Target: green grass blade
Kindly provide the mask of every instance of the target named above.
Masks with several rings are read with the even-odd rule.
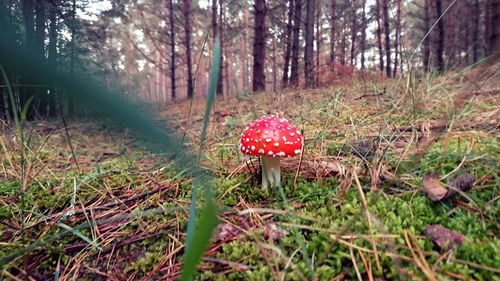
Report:
[[[76,236],[80,238],[86,242],[90,245],[99,250],[103,250],[102,249],[95,241],[91,239],[80,231],[69,226],[63,223],[57,223],[58,226],[70,232]]]
[[[191,280],[195,274],[197,265],[199,262],[204,251],[209,244],[211,235],[217,224],[216,210],[214,200],[212,193],[210,180],[206,181],[203,177],[199,177],[197,181],[193,184],[191,203],[189,213],[189,219],[187,227],[186,250],[184,257],[184,264],[181,279],[179,279],[184,281]],[[210,85],[204,117],[204,123],[200,139],[200,145],[198,157],[198,161],[200,161],[203,149],[209,122],[210,113],[216,93],[216,89],[220,70],[220,57],[221,51],[220,42],[216,39],[214,46],[214,50],[212,62]],[[198,225],[196,219],[197,215],[196,208],[198,188],[202,186],[205,188],[205,198],[206,202],[204,206],[201,210],[201,214]]]

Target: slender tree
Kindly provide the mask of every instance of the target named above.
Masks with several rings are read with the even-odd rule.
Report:
[[[191,32],[190,11],[190,0],[183,0],[184,27],[185,33],[185,51],[186,55],[187,77],[187,94],[188,98],[192,98],[194,94],[193,81],[192,73],[191,42],[191,36],[192,30]]]
[[[428,34],[423,40],[423,49],[422,47],[423,55],[423,67],[425,72],[429,71],[430,55],[431,50],[430,43],[430,34]],[[430,0],[425,0],[423,9],[424,9],[423,31],[423,34],[426,35],[429,30],[431,25],[430,20],[431,22],[430,9]]]
[[[394,43],[394,53],[395,51],[394,66],[392,76],[396,78],[397,73],[398,63],[399,43],[399,41],[401,34],[401,0],[396,0],[397,11],[396,12],[396,27]]]
[[[362,31],[361,38],[360,46],[361,56],[361,69],[364,69],[365,67],[365,61],[366,41],[366,32],[367,24],[366,9],[365,11],[366,5],[366,0],[362,0],[362,27],[361,33]]]
[[[336,0],[330,0],[330,50],[329,57],[332,68],[334,67],[335,55],[335,49],[336,29]]]
[[[391,77],[391,65],[390,61],[391,57],[390,38],[389,14],[389,0],[383,0],[383,10],[384,24],[385,42],[386,62],[386,75],[387,77]]]
[[[492,30],[494,29],[494,27],[492,28],[492,5],[494,0],[485,0],[484,3],[484,9],[485,13],[484,14],[484,33],[485,41],[484,48],[485,54],[489,55],[490,53],[491,46],[490,45],[490,41],[489,39],[492,34]]]
[[[321,53],[322,31],[321,27],[322,17],[322,5],[321,1],[316,1],[316,17],[315,15],[316,22],[315,27],[316,25],[316,34],[315,38],[316,46],[316,71],[317,75],[315,75],[315,85],[317,86],[319,83],[319,76],[321,64]]]
[[[299,42],[300,36],[301,16],[302,4],[302,0],[295,0],[294,15],[293,37],[292,48],[292,58],[291,65],[290,84],[296,87],[299,83],[299,62],[300,40]]]
[[[355,46],[357,31],[357,14],[356,16],[357,8],[357,1],[355,0],[353,2],[352,0],[351,13],[351,39],[350,58],[350,62],[351,66],[354,66],[355,62]]]
[[[473,63],[477,62],[479,58],[479,49],[480,45],[479,40],[479,28],[480,22],[479,24],[480,15],[479,2],[478,0],[474,0],[473,10],[472,14],[473,18],[473,29],[472,33],[473,41]]]
[[[264,66],[265,58],[266,36],[265,20],[266,12],[266,0],[255,0],[254,7],[254,13],[255,17],[254,24],[254,31],[253,54],[253,80],[252,87],[253,91],[265,91],[265,77]]]
[[[289,0],[287,10],[288,8],[287,20],[287,24],[285,34],[285,39],[286,41],[284,55],[284,64],[282,80],[282,86],[285,87],[288,85],[289,79],[289,72],[291,53],[292,46],[293,16],[294,5],[293,4],[293,0]]]
[[[314,0],[306,0],[306,10],[305,33],[305,45],[304,54],[305,70],[304,68],[305,74],[305,86],[308,88],[314,87],[314,62],[313,53],[314,31],[314,9],[315,7]]]
[[[488,53],[490,56],[488,59],[488,63],[492,63],[497,62],[500,60],[500,13],[500,1],[496,0],[491,0],[490,4],[491,12],[489,22],[490,28],[490,33],[487,39],[489,47]]]
[[[384,0],[376,0],[376,12],[377,30],[376,29],[377,37],[377,41],[379,57],[379,69],[382,73],[384,69],[383,49],[382,46],[382,29],[381,24],[380,5],[381,7],[380,1],[386,1]]]
[[[227,75],[224,74],[224,66],[227,71],[227,67],[225,67],[224,63],[224,52],[225,48],[224,43],[224,11],[223,0],[219,0],[219,17],[218,34],[221,46],[220,67],[220,74],[217,86],[217,91],[218,95],[222,96],[224,93],[224,82],[225,80],[227,85]]]
[[[49,13],[49,18],[50,22],[49,27],[49,35],[48,58],[48,64],[52,70],[56,70],[57,66],[57,59],[58,55],[57,50],[58,35],[57,24],[57,17],[58,9],[56,0],[52,0],[50,4]],[[51,117],[56,117],[56,89],[52,88],[49,93],[48,102],[49,109],[48,116]]]
[[[346,55],[347,35],[347,12],[346,10],[350,1],[346,0],[344,2],[342,13],[343,17],[342,26],[341,48],[340,53],[340,62],[342,66],[346,66]]]
[[[438,36],[437,35],[435,40],[436,56],[436,67],[437,71],[441,73],[442,72],[444,71],[444,47],[445,39],[444,22],[444,18],[441,18],[438,22],[437,26]],[[442,12],[442,0],[436,0],[435,3],[436,19],[440,19]]]
[[[170,31],[169,37],[170,41],[170,49],[171,47],[170,56],[170,71],[171,93],[171,99],[174,100],[176,99],[176,64],[175,66],[176,60],[176,50],[175,52],[176,47],[175,40],[174,17],[173,1],[172,0],[168,0],[169,21]]]

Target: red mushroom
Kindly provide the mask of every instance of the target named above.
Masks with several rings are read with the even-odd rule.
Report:
[[[301,153],[303,146],[303,139],[299,131],[286,119],[274,115],[270,115],[259,118],[248,126],[243,133],[240,139],[239,149],[243,154],[262,157],[262,188],[266,188],[269,185],[276,187],[280,185],[280,158],[295,156]]]

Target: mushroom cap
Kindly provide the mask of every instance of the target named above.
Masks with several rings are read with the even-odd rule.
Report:
[[[242,153],[253,156],[282,157],[289,157],[297,155],[301,153],[303,146],[303,138],[300,133],[287,119],[272,115],[264,116],[247,126],[240,139],[239,149]]]

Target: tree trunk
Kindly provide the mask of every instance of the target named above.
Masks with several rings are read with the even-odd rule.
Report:
[[[336,30],[335,26],[336,20],[336,0],[329,0],[331,1],[330,6],[330,53],[329,55],[330,63],[332,67],[332,71],[334,71],[335,51],[335,43],[336,33],[335,35]]]
[[[396,0],[397,2],[396,22],[396,31],[394,43],[394,53],[395,51],[394,66],[392,76],[396,77],[397,74],[398,62],[399,42],[401,30],[401,0]]]
[[[170,29],[170,45],[171,49],[170,58],[170,71],[171,93],[171,100],[175,100],[176,98],[176,67],[175,63],[176,59],[175,44],[175,36],[174,21],[173,0],[168,0],[169,19]]]
[[[496,1],[494,0],[485,0],[484,3],[484,12],[485,10],[484,17],[484,39],[485,43],[484,46],[484,51],[485,55],[489,55],[490,53],[490,44],[489,39],[491,35],[492,31],[492,21],[491,23],[492,17],[492,9],[491,11],[492,5],[492,1]]]
[[[357,20],[356,16],[357,6],[357,1],[355,0],[356,1],[352,1],[351,12],[351,39],[350,58],[350,65],[354,67],[355,61],[355,45],[357,30]]]
[[[321,22],[322,16],[321,1],[316,1],[317,6],[316,9],[316,17],[315,15],[316,21],[316,37],[315,41],[316,43],[316,62],[315,81],[315,85],[319,85],[319,76],[321,63],[320,58],[321,60]]]
[[[223,89],[224,82],[225,80],[227,85],[227,77],[225,77],[223,69],[224,67],[224,39],[223,35],[224,29],[224,15],[223,4],[223,0],[219,0],[219,23],[218,27],[219,29],[218,33],[220,42],[221,50],[220,55],[221,53],[220,60],[220,74],[217,86],[217,93],[219,96],[223,96],[224,92],[224,87]]]
[[[377,41],[379,56],[379,68],[380,72],[383,72],[384,68],[383,50],[382,45],[382,29],[381,25],[380,6],[380,1],[386,1],[384,0],[376,0],[376,11],[377,31],[376,29],[377,37]]]
[[[244,17],[243,46],[243,68],[244,66],[243,73],[243,89],[246,91],[250,90],[249,89],[249,77],[250,77],[249,73],[248,50],[247,51],[248,43],[248,30],[247,26],[249,26],[248,13],[249,13],[248,8],[245,4],[244,13]]]
[[[391,64],[390,59],[391,54],[390,45],[390,35],[389,18],[388,9],[389,11],[388,2],[390,0],[383,0],[383,12],[384,22],[385,42],[386,62],[386,75],[387,77],[391,77]]]
[[[255,0],[254,7],[255,20],[254,21],[254,31],[253,54],[253,76],[252,89],[256,92],[265,90],[265,79],[264,66],[265,58],[266,36],[265,22],[266,8],[266,4],[265,0]]]
[[[345,0],[344,3],[344,10],[342,11],[343,15],[342,32],[341,45],[341,49],[340,62],[342,66],[345,66],[346,62],[346,48],[347,42],[346,44],[347,38],[347,19],[346,10],[345,10],[348,5],[348,0]]]
[[[45,52],[45,34],[46,12],[46,5],[45,0],[39,0],[35,2],[35,17],[36,27],[33,48],[34,53],[38,60],[42,63],[46,63]],[[27,119],[32,119],[35,113],[34,110],[36,105],[38,105],[38,114],[41,116],[47,116],[47,111],[48,103],[47,88],[40,86],[41,87],[31,88],[37,91],[31,94],[36,98],[30,103],[28,111],[30,117]],[[21,105],[22,106],[26,105],[23,102]]]
[[[35,31],[34,26],[34,5],[33,0],[23,0],[23,16],[24,24],[26,35],[26,45],[29,49],[33,47],[33,39]]]
[[[490,3],[491,11],[489,23],[490,25],[490,34],[488,39],[489,43],[489,54],[490,56],[487,63],[494,63],[500,61],[500,1],[496,0],[492,0]]]
[[[276,49],[276,41],[273,37],[272,42],[272,91],[275,92],[277,91],[277,68]]]
[[[424,26],[423,33],[424,37],[427,34],[427,37],[424,38],[423,43],[423,62],[424,70],[425,72],[429,71],[430,55],[430,33],[426,34],[429,32],[431,19],[430,14],[430,0],[425,0],[424,5]]]
[[[76,0],[72,0],[71,7],[71,20],[70,29],[71,33],[70,48],[70,75],[73,76],[74,74],[75,59],[76,52],[75,54],[76,35],[77,37],[76,30]],[[68,95],[68,101],[67,99],[68,107],[68,115],[72,116],[73,114],[74,116],[74,101],[72,95]],[[63,112],[63,109],[61,108],[61,112]]]
[[[470,3],[466,3],[464,8],[462,10],[461,14],[461,18],[464,19],[461,24],[461,30],[463,30],[463,40],[461,40],[463,44],[462,45],[462,49],[465,53],[464,62],[465,67],[471,63],[470,58],[469,49],[471,45],[470,40],[470,33],[471,31],[469,27],[470,23],[469,19],[471,18],[470,13],[472,9]]]
[[[289,80],[289,72],[291,52],[292,45],[293,17],[293,11],[294,9],[293,0],[289,0],[288,4],[287,27],[286,25],[285,37],[286,43],[284,55],[284,64],[282,80],[282,87],[285,88],[287,87]]]
[[[365,67],[365,63],[366,35],[367,22],[365,6],[366,6],[366,0],[363,0],[362,3],[362,32],[360,45],[361,57],[361,69],[364,69]]]
[[[305,44],[304,55],[305,69],[304,67],[305,75],[305,84],[306,88],[310,88],[314,87],[314,62],[313,53],[314,31],[314,9],[315,7],[314,0],[306,0],[306,10],[305,33]]]
[[[184,25],[185,35],[185,50],[186,54],[187,76],[187,97],[192,98],[194,94],[193,81],[192,73],[191,50],[191,34],[190,11],[190,0],[183,0]]]
[[[292,58],[291,67],[290,84],[293,86],[298,86],[299,82],[299,71],[298,67],[300,47],[300,36],[301,16],[301,12],[302,4],[301,0],[295,0],[294,15],[293,37],[292,48]]]
[[[442,18],[438,21],[437,32],[438,30],[438,35],[435,42],[436,48],[436,68],[439,73],[442,73],[444,70],[444,42],[445,40],[444,35],[445,37],[444,30],[444,18]],[[442,12],[442,0],[436,0],[435,2],[436,14],[436,19],[437,19],[441,16]]]
[[[50,68],[55,72],[57,68],[57,42],[58,38],[57,25],[57,12],[56,1],[52,1],[50,8],[49,18],[50,22],[49,29],[49,36],[48,59],[48,64]],[[48,105],[49,109],[48,114],[49,117],[56,117],[56,88],[51,88],[48,99]]]

